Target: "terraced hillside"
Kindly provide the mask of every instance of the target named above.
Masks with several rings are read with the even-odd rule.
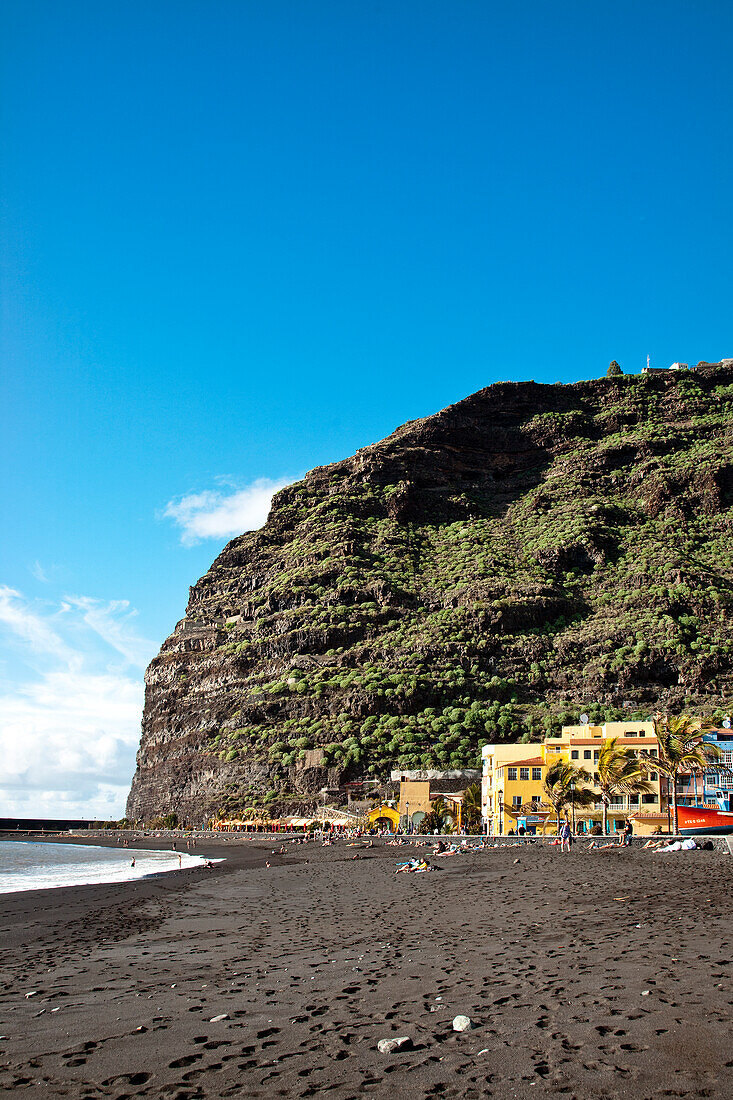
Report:
[[[733,369],[705,364],[694,371],[598,380],[570,385],[496,384],[426,419],[409,422],[386,439],[343,461],[320,469],[277,495],[265,527],[232,540],[190,592],[187,612],[147,670],[142,739],[127,815],[141,820],[171,811],[196,822],[211,812],[306,807],[321,786],[365,775],[382,775],[392,767],[474,766],[485,739],[532,740],[585,710],[594,716],[647,714],[658,706],[714,713],[725,707],[732,689]]]

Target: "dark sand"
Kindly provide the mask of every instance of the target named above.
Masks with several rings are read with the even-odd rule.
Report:
[[[272,843],[247,842],[200,845],[196,854],[226,854],[228,863],[120,886],[90,887],[1,896],[0,1088],[30,1097],[312,1097],[522,1097],[733,1097],[731,857],[714,851],[657,856],[638,850],[560,853],[547,847],[507,848],[442,860],[443,869],[433,874],[394,876],[394,865],[409,849],[379,846],[354,862],[348,847],[293,846],[286,857],[271,857]],[[414,1049],[387,1056],[375,1050],[379,1038],[410,1035]],[[450,1026],[456,1013],[468,1014],[476,1027],[459,1035]]]

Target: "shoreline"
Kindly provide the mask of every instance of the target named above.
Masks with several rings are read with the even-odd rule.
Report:
[[[52,885],[28,886],[22,885],[4,889],[2,885],[2,868],[0,868],[0,899],[16,894],[35,894],[91,886],[121,885],[170,874],[203,866],[207,856],[193,854],[188,850],[180,851],[145,845],[132,849],[133,852],[148,852],[168,857],[174,862],[176,855],[181,857],[181,866],[173,865],[150,870],[145,873],[129,873],[132,868],[128,869],[125,877],[120,877],[123,867],[127,868],[127,854],[131,848],[113,844],[104,844],[95,842],[94,838],[84,838],[72,844],[56,836],[21,836],[15,835],[11,838],[0,836],[0,842],[11,844],[49,845],[55,847],[71,847],[92,850],[101,848],[117,852],[121,857],[118,863],[109,862],[108,877],[75,882],[62,882]],[[83,874],[85,864],[79,864],[78,873]]]
[[[68,903],[73,904],[73,898],[55,898],[60,894],[68,891],[79,892],[79,904],[84,905],[90,902],[115,903],[123,901],[115,892],[160,879],[175,881],[182,890],[190,883],[212,876],[223,871],[226,863],[231,862],[233,871],[240,861],[230,859],[228,848],[226,854],[216,842],[192,851],[184,850],[179,853],[172,848],[163,848],[152,838],[138,838],[125,847],[107,838],[94,840],[78,837],[47,835],[41,840],[36,837],[24,837],[26,841],[88,847],[106,847],[125,852],[150,851],[195,856],[205,861],[212,860],[212,867],[207,867],[205,863],[158,872],[117,882],[102,882],[70,885],[7,892],[0,895],[3,900],[3,916],[13,915],[13,909],[19,910],[19,919],[32,906],[62,908]],[[115,891],[114,897],[96,898],[96,891]],[[20,905],[21,899],[29,898],[29,906]],[[13,907],[10,899],[19,899],[19,904]]]

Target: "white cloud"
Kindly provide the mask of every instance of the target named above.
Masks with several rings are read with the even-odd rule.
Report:
[[[31,574],[39,581],[45,584],[49,583],[49,578],[40,561],[36,560],[30,568]]]
[[[56,654],[69,663],[72,659],[73,655],[52,626],[48,618],[34,612],[18,591],[4,585],[0,585],[0,625],[4,626],[19,639],[28,645],[35,654]]]
[[[32,603],[15,590],[0,585],[0,636],[15,661],[13,680],[0,684],[0,816],[121,817],[133,770],[140,729],[144,687],[140,669],[152,655],[155,647],[134,633],[128,601],[103,602],[87,597],[68,597],[60,605]]]
[[[129,601],[123,600],[111,601],[107,603],[87,597],[66,597],[63,607],[64,612],[75,608],[83,612],[83,622],[110,646],[119,652],[129,664],[142,668],[146,666],[154,649],[154,644],[140,637],[135,630],[132,622],[137,614],[136,610],[130,608]]]
[[[259,479],[247,486],[228,492],[211,490],[188,495],[168,503],[162,514],[167,518],[172,519],[181,530],[181,542],[186,546],[207,538],[228,538],[263,526],[268,516],[273,495],[281,489],[292,483],[292,479],[277,480]]]

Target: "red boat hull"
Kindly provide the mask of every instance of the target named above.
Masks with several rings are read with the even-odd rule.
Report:
[[[726,811],[715,808],[687,806],[678,806],[678,812],[679,832],[684,835],[721,835],[733,833],[733,811]]]

